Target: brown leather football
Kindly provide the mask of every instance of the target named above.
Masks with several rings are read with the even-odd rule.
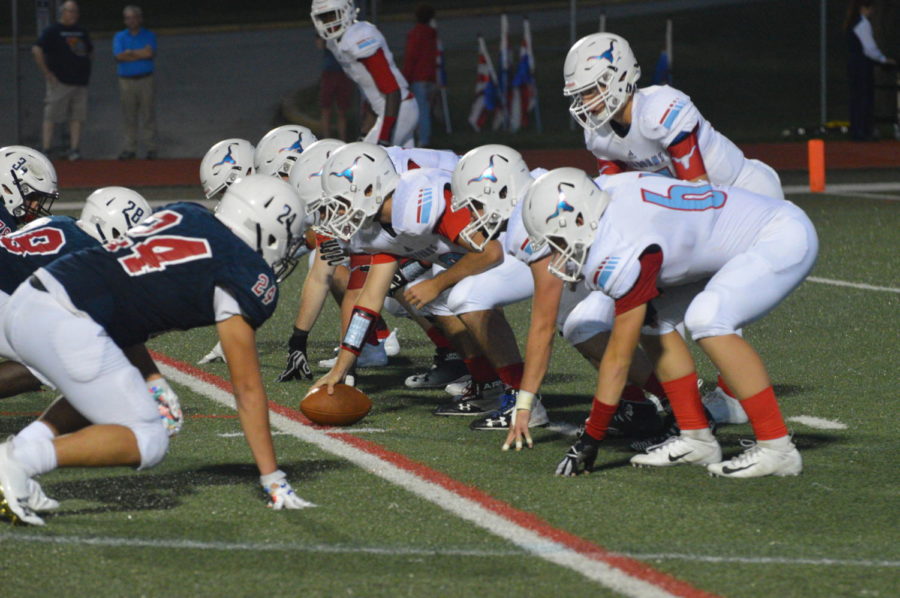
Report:
[[[329,395],[325,386],[311,389],[307,395],[300,401],[300,410],[309,419],[318,425],[341,426],[350,425],[362,419],[371,410],[372,402],[367,395],[354,387],[343,384],[335,384],[333,395]]]

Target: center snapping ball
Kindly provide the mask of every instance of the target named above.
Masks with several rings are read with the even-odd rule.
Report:
[[[316,424],[334,426],[345,426],[350,425],[362,419],[371,410],[372,402],[367,395],[354,387],[340,383],[334,385],[334,394],[329,396],[326,386],[311,389],[305,397],[300,401],[300,410],[309,419]]]

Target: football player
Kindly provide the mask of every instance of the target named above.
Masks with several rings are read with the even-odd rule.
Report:
[[[140,372],[128,362],[120,347],[132,346],[162,332],[215,324],[226,355],[242,427],[260,474],[259,481],[273,509],[308,507],[294,492],[284,473],[278,469],[269,426],[267,400],[259,369],[254,331],[274,313],[278,291],[275,280],[285,258],[300,239],[303,204],[289,184],[273,177],[252,174],[229,186],[215,214],[196,204],[176,203],[162,208],[120,238],[99,247],[70,254],[39,270],[16,290],[7,304],[2,335],[13,353],[8,356],[29,366],[55,385],[91,425],[53,439],[31,438],[24,442],[8,441],[0,445],[0,484],[7,518],[38,526],[44,522],[28,505],[29,486],[34,477],[60,467],[128,465],[146,469],[162,461],[169,441]]]
[[[628,42],[620,36],[609,33],[596,33],[582,38],[569,50],[564,67],[564,95],[571,98],[570,112],[585,130],[585,144],[597,159],[599,174],[613,174],[626,171],[646,171],[690,181],[703,181],[745,189],[769,197],[784,199],[779,177],[773,169],[759,160],[747,159],[737,146],[711,126],[685,93],[666,85],[637,88],[641,71]],[[747,418],[720,376],[717,388],[704,398],[708,406],[721,423],[745,423]]]
[[[802,472],[802,459],[788,433],[760,355],[735,331],[767,314],[806,278],[816,259],[818,244],[816,233],[807,216],[792,203],[732,188],[632,173],[601,177],[595,182],[579,169],[559,168],[539,177],[528,191],[523,206],[523,220],[533,245],[550,247],[549,272],[566,282],[580,283],[615,300],[615,315],[609,342],[603,354],[592,408],[584,433],[557,467],[557,474],[572,475],[592,469],[602,439],[619,399],[636,345],[643,332],[642,343],[668,396],[681,433],[631,459],[635,466],[704,465],[712,474],[725,477],[793,476]],[[694,364],[686,343],[675,327],[682,322],[740,399],[758,440],[755,445],[728,461],[722,461],[721,448],[711,432],[701,401]],[[527,405],[519,405],[522,420],[527,420]]]
[[[42,153],[24,146],[7,146],[0,149],[0,194],[2,201],[0,208],[0,235],[13,231],[21,225],[42,216],[49,216],[52,204],[58,197],[57,177],[54,166]]]
[[[333,153],[323,168],[326,219],[323,224],[338,238],[351,240],[351,250],[362,261],[367,253],[371,266],[359,293],[351,293],[352,280],[344,303],[352,306],[337,363],[317,384],[331,387],[342,380],[352,365],[372,322],[377,317],[399,265],[399,257],[410,257],[436,264],[431,276],[405,289],[404,297],[416,309],[428,308],[438,318],[458,316],[465,325],[464,329],[451,332],[452,339],[468,359],[473,378],[479,387],[489,371],[503,382],[502,390],[519,387],[522,364],[512,332],[501,311],[485,303],[484,293],[467,294],[466,288],[456,285],[466,278],[496,267],[505,273],[495,292],[529,296],[529,279],[516,275],[514,260],[504,261],[501,244],[495,240],[485,241],[483,251],[479,252],[459,235],[470,219],[467,211],[453,211],[450,206],[451,194],[450,173],[437,169],[417,169],[398,176],[386,152],[367,143],[349,144]],[[477,415],[494,408],[496,400],[486,394],[483,386],[477,396],[463,396],[455,414]]]
[[[200,168],[200,181],[206,199],[213,199],[219,197],[227,188],[231,184],[242,177],[253,173],[255,149],[252,143],[244,139],[234,138],[228,138],[218,142],[209,149],[201,161]]]
[[[364,138],[367,142],[384,146],[412,147],[414,143],[414,132],[418,122],[418,110],[414,97],[408,88],[407,82],[395,64],[391,51],[383,35],[372,23],[357,20],[358,10],[352,0],[313,0],[310,15],[316,30],[345,72],[358,86],[377,117],[374,125]]]
[[[291,169],[299,156],[310,146],[317,141],[317,137],[306,127],[298,125],[283,125],[275,128],[266,133],[257,144],[254,155],[253,165],[256,173],[273,176],[279,176],[287,180]]]

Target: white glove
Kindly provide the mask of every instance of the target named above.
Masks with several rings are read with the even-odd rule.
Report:
[[[156,401],[160,416],[160,420],[170,437],[174,436],[179,433],[183,425],[183,414],[179,399],[177,395],[164,378],[158,378],[153,380],[147,381],[147,387],[153,398]]]
[[[227,363],[224,353],[221,346],[221,342],[219,342],[202,358],[196,363],[200,364],[204,364],[216,362],[221,361]]]
[[[288,481],[284,472],[279,469],[274,472],[266,475],[260,476],[260,483],[268,498],[268,507],[275,510],[288,509],[299,509],[316,506],[314,504],[304,500],[296,494]]]

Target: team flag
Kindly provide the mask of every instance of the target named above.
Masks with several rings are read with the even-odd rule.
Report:
[[[509,113],[508,109],[511,91],[510,84],[510,74],[509,31],[507,14],[503,13],[501,19],[500,52],[498,64],[499,70],[497,74],[500,96],[503,124],[504,129],[509,129]]]
[[[536,80],[534,74],[534,60],[529,21],[525,18],[523,24],[523,37],[520,49],[519,61],[511,84],[510,117],[510,130],[514,132],[530,124],[530,115],[534,112],[534,121],[540,133],[541,129]]]
[[[502,123],[502,114],[497,77],[483,37],[479,35],[477,39],[479,48],[475,95],[468,121],[475,131],[481,131],[489,124],[496,130]]]
[[[436,72],[436,80],[441,99],[442,109],[446,132],[451,135],[452,131],[447,92],[448,79],[446,69],[442,42],[439,33],[437,39]],[[435,20],[432,20],[432,26],[437,30],[437,24]]]

